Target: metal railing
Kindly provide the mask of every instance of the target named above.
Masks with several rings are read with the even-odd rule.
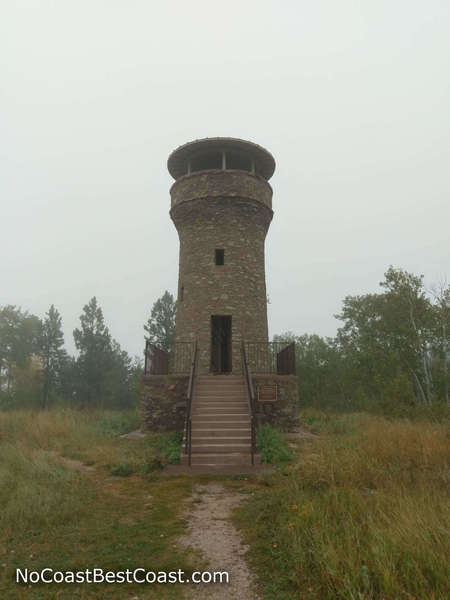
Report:
[[[190,371],[195,342],[178,342],[174,344],[174,350],[170,353],[169,362],[169,373],[174,374],[188,374]]]
[[[154,344],[147,340],[145,350],[145,356],[144,375],[154,375],[167,374],[169,366],[169,353],[159,348]]]
[[[194,346],[194,342],[177,342],[174,346],[173,351],[169,352],[163,350],[151,342],[147,340],[145,350],[145,358],[144,375],[182,374],[188,374],[190,369]]]
[[[195,342],[191,360],[191,364],[187,396],[186,418],[185,433],[185,452],[188,456],[188,465],[191,466],[192,440],[192,407],[194,395],[197,360],[197,342]]]
[[[251,464],[254,465],[254,455],[256,451],[256,420],[255,407],[256,403],[254,393],[251,375],[247,361],[246,354],[246,345],[243,341],[241,350],[242,354],[242,369],[246,387],[251,429]]]
[[[247,365],[253,374],[264,374],[295,375],[296,371],[295,358],[295,342],[286,342],[279,341],[275,342],[244,342]]]

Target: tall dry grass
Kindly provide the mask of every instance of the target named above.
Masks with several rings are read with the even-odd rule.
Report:
[[[335,424],[328,423],[326,430],[341,432],[324,435],[315,440],[302,442],[298,461],[287,473],[265,481],[268,488],[257,493],[254,500],[243,508],[238,518],[253,547],[252,556],[256,566],[262,572],[266,598],[369,599],[442,599],[450,597],[449,571],[450,535],[449,469],[450,441],[448,427],[443,424],[396,422],[366,415],[334,416]]]

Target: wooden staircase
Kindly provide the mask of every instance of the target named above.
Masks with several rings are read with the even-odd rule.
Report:
[[[192,407],[191,466],[209,467],[212,471],[231,466],[251,466],[251,424],[244,380],[243,376],[229,375],[200,375],[195,378],[195,393]],[[183,453],[181,459],[181,465],[188,465],[188,455]],[[260,463],[259,456],[255,454],[254,459],[255,465]]]

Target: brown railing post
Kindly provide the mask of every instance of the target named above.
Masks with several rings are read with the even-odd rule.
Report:
[[[255,374],[268,374],[291,375],[296,373],[295,358],[295,342],[290,343],[281,341],[275,342],[245,342],[246,360],[249,369]]]
[[[295,353],[295,342],[292,342],[280,351],[278,352],[277,357],[277,374],[287,375],[296,374]]]
[[[155,375],[168,374],[169,360],[169,356],[168,352],[162,350],[148,340],[146,341],[145,356],[145,366],[144,375]]]

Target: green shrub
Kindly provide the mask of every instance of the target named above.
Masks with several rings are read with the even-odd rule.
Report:
[[[111,474],[115,476],[123,477],[127,477],[131,475],[135,472],[135,471],[134,467],[129,463],[125,462],[124,463],[120,463],[111,467]]]
[[[282,435],[279,431],[267,425],[258,427],[257,440],[258,448],[261,455],[261,459],[264,464],[279,463],[288,462],[292,459],[292,455],[287,444]]]
[[[140,423],[139,414],[135,411],[129,410],[131,411],[107,411],[101,414],[100,418],[94,420],[91,427],[95,434],[110,437],[118,436],[129,432],[138,428]]]
[[[183,436],[182,432],[174,432],[170,433],[166,433],[156,434],[150,437],[148,441],[150,449],[160,458],[162,464],[168,463],[169,464],[175,464],[179,462],[180,458],[182,438]]]
[[[163,468],[163,464],[160,457],[150,453],[146,458],[142,470],[143,474],[148,475],[157,471]]]

